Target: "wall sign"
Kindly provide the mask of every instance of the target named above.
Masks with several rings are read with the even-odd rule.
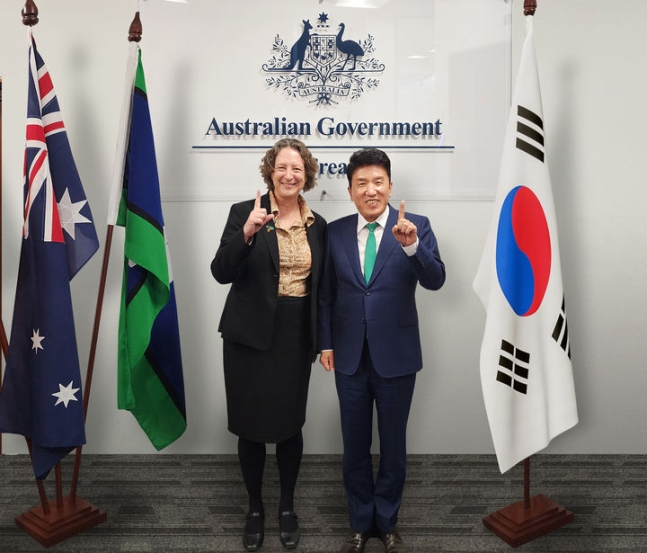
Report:
[[[161,95],[163,122],[155,127],[156,141],[176,145],[181,141],[186,157],[166,170],[178,175],[163,187],[168,200],[230,200],[247,197],[263,184],[257,170],[264,151],[284,135],[303,139],[320,162],[319,184],[310,196],[347,201],[345,167],[351,152],[370,145],[387,150],[393,162],[393,180],[404,197],[415,200],[458,199],[490,199],[494,194],[510,91],[510,4],[502,0],[364,0],[364,8],[348,6],[348,0],[283,0],[279,2],[243,0],[233,3],[192,0],[189,4],[163,6],[161,10],[174,12],[174,16],[147,23],[143,56],[150,56],[150,32],[170,55],[158,57],[158,68],[145,61],[152,109],[157,95]],[[186,42],[175,41],[169,52],[169,37],[179,31],[166,28],[170,21],[179,28],[198,25]],[[190,183],[178,172],[182,166],[190,166]],[[165,80],[161,90],[152,83],[162,72]]]

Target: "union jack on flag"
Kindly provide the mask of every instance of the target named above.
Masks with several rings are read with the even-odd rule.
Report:
[[[99,245],[90,209],[74,162],[51,79],[30,32],[28,102],[26,135],[23,232],[10,343],[3,385],[0,391],[0,432],[24,435],[30,443],[34,473],[37,479],[44,479],[52,468],[73,449],[85,443],[84,419],[80,372],[69,281],[97,250]]]
[[[99,244],[92,216],[73,157],[51,77],[36,47],[34,39],[30,36],[28,113],[27,118],[25,160],[25,209],[23,235],[26,239],[32,230],[45,241],[65,242],[71,279],[98,249]],[[43,201],[42,216],[31,217],[34,204]]]

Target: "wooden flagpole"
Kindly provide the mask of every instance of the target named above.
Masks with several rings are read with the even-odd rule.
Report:
[[[98,338],[101,315],[106,283],[114,226],[110,224],[107,227],[104,249],[104,255],[96,307],[95,314],[95,318],[84,391],[84,420],[86,419],[94,367],[94,363]],[[76,500],[76,495],[82,451],[82,445],[76,451],[72,482],[70,496],[72,502]],[[142,25],[137,11],[131,24],[129,30],[128,40],[131,42],[140,42],[142,35]]]
[[[106,231],[106,236],[104,248],[104,255],[101,273],[95,313],[94,325],[85,382],[83,403],[84,409],[84,420],[87,419],[87,414],[94,367],[103,302],[105,291],[114,226],[109,224]],[[82,452],[82,446],[76,448],[75,461],[69,498],[71,503],[75,505],[77,498],[77,490]],[[128,41],[133,42],[140,42],[142,35],[142,26],[138,11],[137,10],[129,28]]]
[[[573,521],[574,517],[573,513],[560,506],[541,494],[530,497],[530,458],[525,458],[524,463],[524,481],[523,500],[517,502],[488,515],[483,520],[484,526],[497,535],[512,547],[517,547],[544,535]],[[537,6],[536,0],[524,0],[524,16],[534,16]]]
[[[1,315],[1,299],[0,301],[0,343],[2,351],[3,357],[6,361],[8,353],[8,342],[4,325]],[[3,377],[2,368],[0,365],[0,392],[2,389],[2,383]],[[2,448],[2,434],[0,431],[0,455],[4,454],[3,453]],[[0,241],[0,275],[1,273],[1,260],[2,252],[1,239]],[[1,183],[0,181],[0,198],[1,200]],[[2,206],[2,202],[0,201],[0,211]],[[0,218],[0,227],[1,225],[1,216]],[[1,230],[0,233],[1,236]]]
[[[113,227],[109,224],[106,234],[106,239],[104,247],[104,255],[96,307],[94,324],[91,344],[84,388],[83,406],[84,412],[84,421],[86,420],[93,374],[95,356],[101,317],[107,272],[109,261]],[[76,447],[75,459],[70,494],[70,502],[76,503],[78,482],[82,453],[82,446]]]
[[[2,82],[0,77],[0,276],[2,273],[2,87]],[[0,344],[2,347],[3,355],[8,351],[8,344],[5,330],[2,318],[2,298],[0,293]],[[1,360],[0,361],[0,391],[1,393],[3,376]],[[2,434],[0,431],[0,455],[2,455]],[[6,359],[6,354],[3,358]],[[5,350],[5,344],[7,347]]]
[[[55,500],[47,501],[43,480],[37,480],[37,483],[41,504],[15,517],[15,523],[43,546],[48,547],[108,520],[107,515],[83,499],[70,495],[64,497],[63,492],[61,467],[60,463],[55,466],[56,496]],[[38,9],[33,0],[27,0],[22,12],[23,24],[30,27],[38,24]],[[84,391],[84,418],[86,413],[90,385]],[[98,330],[98,321],[95,319],[95,331],[93,335],[93,341]],[[28,445],[31,455],[31,442],[27,440]],[[3,350],[6,358],[5,344],[3,340]],[[75,462],[75,468],[78,478],[78,471]],[[2,332],[5,341],[4,326]],[[90,357],[94,359],[94,351]],[[91,370],[88,378],[91,379]]]
[[[4,325],[0,315],[0,343],[2,351],[3,356],[6,362],[8,352],[8,342]],[[0,455],[2,455],[2,433],[0,433]],[[2,388],[2,371],[0,366],[0,392]],[[1,240],[0,242],[0,260],[2,255]],[[0,197],[1,195],[1,185],[0,187]],[[1,208],[1,201],[0,203],[0,210]],[[1,261],[0,263],[0,270],[1,268]],[[1,307],[1,300],[0,305]]]

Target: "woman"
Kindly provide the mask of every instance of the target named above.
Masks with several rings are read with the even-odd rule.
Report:
[[[281,490],[279,509],[280,539],[286,549],[296,548],[301,534],[294,509],[294,493],[303,450],[302,426],[304,422],[311,365],[316,356],[316,303],[327,222],[309,209],[301,193],[315,187],[318,164],[306,146],[297,139],[282,139],[266,152],[260,170],[268,189],[267,194],[232,206],[211,270],[214,277],[221,284],[231,284],[219,326],[223,340],[224,368],[229,430],[239,437],[238,456],[249,499],[243,542],[247,551],[256,551],[263,543],[265,515],[261,492],[267,443],[275,443]]]

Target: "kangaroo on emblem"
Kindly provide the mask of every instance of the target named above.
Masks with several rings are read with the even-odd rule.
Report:
[[[309,22],[309,20],[303,20],[304,27],[303,32],[299,38],[292,47],[290,53],[290,62],[288,66],[279,68],[272,69],[278,71],[284,71],[293,69],[298,64],[297,70],[302,70],[306,52],[307,49],[310,44],[310,36],[309,32],[312,28],[312,26]]]

